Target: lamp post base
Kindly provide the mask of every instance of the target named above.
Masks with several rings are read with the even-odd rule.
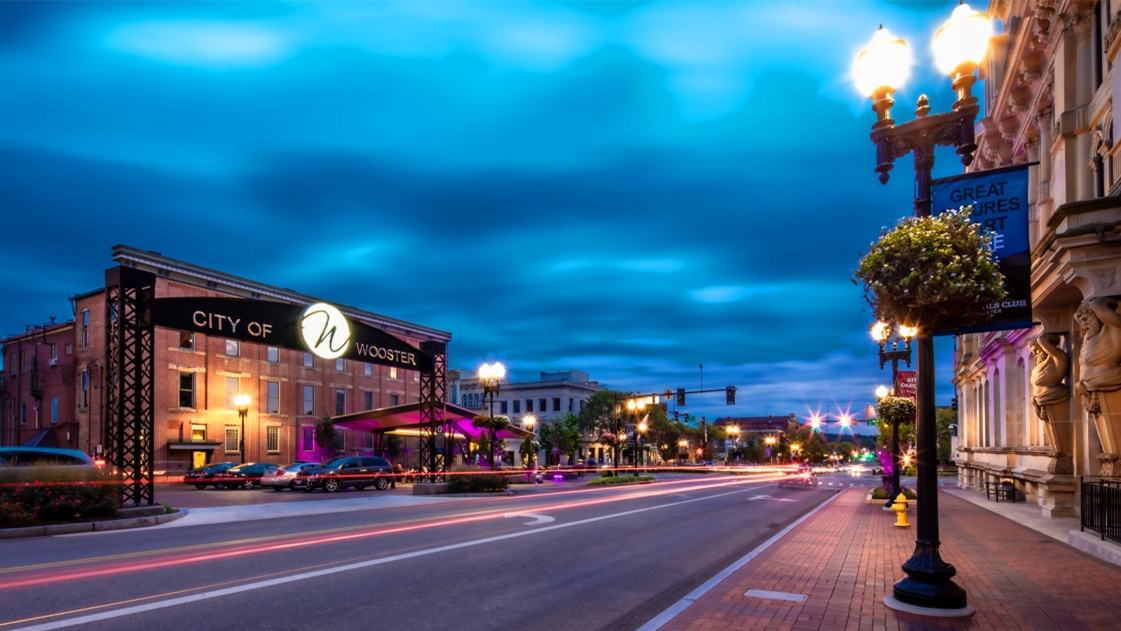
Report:
[[[894,584],[893,596],[896,601],[915,607],[949,611],[971,609],[968,604],[966,591],[951,579],[956,573],[955,568],[941,559],[937,546],[932,545],[928,542],[918,542],[914,555],[901,566],[907,576]]]
[[[893,595],[889,595],[884,598],[883,602],[888,608],[899,611],[912,614],[934,617],[951,618],[968,617],[974,614],[974,608],[968,604],[964,607],[956,609],[945,609],[925,607],[912,605],[898,600]]]

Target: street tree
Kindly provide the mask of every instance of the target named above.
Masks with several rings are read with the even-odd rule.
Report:
[[[480,448],[487,456],[489,466],[492,471],[495,467],[495,455],[500,443],[497,437],[497,433],[505,429],[509,426],[510,422],[508,417],[499,415],[494,417],[483,415],[478,415],[472,421],[472,426],[478,429],[483,429],[484,431],[480,438]],[[482,440],[485,435],[486,441]]]

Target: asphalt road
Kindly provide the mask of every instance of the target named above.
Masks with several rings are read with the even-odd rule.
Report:
[[[153,629],[302,629],[362,630],[635,629],[833,494],[827,485],[814,490],[782,489],[759,478],[714,476],[666,476],[654,485],[599,489],[569,485],[512,496],[447,500],[438,504],[175,528],[168,527],[0,542],[0,630],[72,628],[100,630]]]

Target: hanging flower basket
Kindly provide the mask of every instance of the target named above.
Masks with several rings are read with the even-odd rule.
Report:
[[[972,207],[965,207],[956,211],[948,211],[932,217],[902,219],[894,229],[883,231],[879,240],[862,259],[853,277],[854,283],[863,284],[865,298],[879,320],[915,327],[931,332],[984,324],[992,317],[986,306],[1003,300],[1005,295],[1004,282],[991,247],[992,237],[968,218]]]
[[[902,397],[888,396],[880,400],[877,406],[877,414],[886,426],[907,422],[913,420],[916,413],[916,406],[914,401],[908,397]]]

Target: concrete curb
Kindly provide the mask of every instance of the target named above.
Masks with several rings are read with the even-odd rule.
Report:
[[[189,514],[187,509],[180,509],[175,513],[136,517],[101,521],[18,528],[0,529],[0,540],[45,536],[128,529],[157,525],[177,520]]]

